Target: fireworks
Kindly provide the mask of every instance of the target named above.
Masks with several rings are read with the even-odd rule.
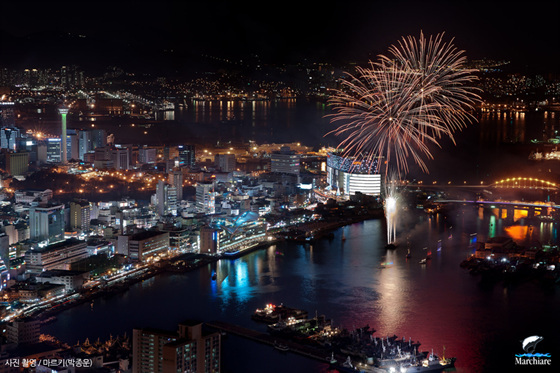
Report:
[[[371,62],[368,68],[357,68],[356,75],[347,74],[346,78],[342,80],[342,86],[331,99],[330,103],[334,111],[331,122],[345,122],[331,133],[345,137],[338,146],[348,155],[360,156],[368,160],[384,157],[388,165],[394,163],[397,173],[406,173],[408,169],[408,159],[412,158],[424,172],[429,172],[424,159],[433,159],[429,146],[439,146],[439,139],[446,137],[453,139],[453,132],[464,127],[469,122],[474,119],[469,112],[480,98],[469,85],[475,78],[473,71],[462,68],[465,58],[462,51],[458,51],[452,44],[443,42],[443,34],[427,39],[421,34],[418,40],[413,37],[404,38],[399,44],[391,47],[389,56],[380,56],[378,62]]]

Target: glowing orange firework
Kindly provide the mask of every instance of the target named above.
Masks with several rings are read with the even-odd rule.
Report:
[[[391,57],[381,56],[378,63],[371,62],[368,68],[358,68],[356,75],[347,74],[346,78],[342,80],[342,87],[330,98],[330,104],[335,112],[330,122],[345,122],[331,133],[347,136],[339,145],[348,155],[361,156],[370,160],[380,157],[385,157],[388,163],[394,162],[398,174],[408,171],[408,159],[412,158],[424,172],[429,172],[423,158],[433,158],[429,148],[430,144],[439,146],[438,140],[443,136],[453,139],[453,132],[461,128],[474,118],[469,113],[479,98],[467,84],[476,79],[470,70],[462,69],[465,60],[461,51],[457,51],[451,43],[442,43],[442,34],[427,40],[421,33],[419,41],[412,37],[404,38],[398,45],[390,48]]]

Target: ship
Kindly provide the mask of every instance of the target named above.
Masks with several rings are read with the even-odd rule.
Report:
[[[272,324],[280,322],[282,320],[286,320],[291,317],[295,319],[304,319],[308,317],[308,312],[304,310],[300,309],[287,307],[282,304],[278,306],[271,304],[267,304],[264,308],[256,310],[253,314],[251,318],[256,321]]]
[[[427,358],[416,362],[409,365],[401,365],[401,372],[412,373],[416,372],[420,373],[429,372],[433,373],[442,372],[446,369],[453,367],[456,359],[452,358],[447,359],[444,357],[440,358],[435,355],[432,351]]]

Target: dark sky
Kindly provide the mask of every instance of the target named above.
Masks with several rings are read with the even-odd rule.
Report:
[[[51,61],[62,64],[64,59],[85,59],[90,63],[128,63],[127,58],[138,64],[170,59],[176,63],[186,63],[192,55],[208,54],[220,57],[247,58],[251,54],[257,54],[266,62],[295,61],[307,58],[337,62],[360,59],[386,51],[388,46],[407,34],[418,35],[421,29],[426,34],[445,32],[448,40],[454,37],[454,43],[472,59],[483,58],[508,59],[518,64],[551,69],[560,68],[560,24],[557,20],[560,13],[560,1],[505,2],[475,1],[304,1],[262,2],[214,1],[162,1],[93,1],[87,2],[11,1],[1,4],[0,27],[4,51],[0,56],[0,65],[15,63],[22,65]],[[84,34],[85,38],[59,41],[60,33]]]

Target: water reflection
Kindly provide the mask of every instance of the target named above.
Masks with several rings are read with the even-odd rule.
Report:
[[[552,343],[560,344],[560,325],[556,322],[560,306],[554,296],[548,296],[534,283],[519,284],[513,287],[482,281],[459,267],[460,262],[471,255],[475,238],[483,242],[490,237],[509,234],[517,237],[556,243],[556,228],[554,223],[522,220],[516,223],[496,216],[491,210],[483,210],[480,216],[475,208],[465,208],[447,216],[439,215],[428,218],[411,210],[401,230],[409,233],[411,258],[407,260],[404,246],[385,253],[384,223],[380,219],[351,225],[335,232],[333,240],[320,240],[310,245],[286,243],[252,253],[235,260],[222,260],[211,266],[181,275],[161,276],[135,286],[123,297],[113,297],[96,303],[93,311],[88,303],[60,314],[56,322],[46,326],[42,332],[52,334],[72,343],[79,339],[105,338],[141,326],[175,328],[177,323],[187,318],[199,318],[205,320],[221,320],[264,331],[265,327],[250,320],[251,312],[267,303],[280,303],[308,310],[312,316],[316,311],[334,319],[335,325],[350,329],[368,324],[383,336],[395,334],[420,340],[424,350],[433,348],[440,353],[444,344],[448,354],[457,357],[458,371],[482,372],[484,366],[508,364],[512,353],[520,349],[516,342],[530,333],[541,333]],[[241,345],[224,364],[232,371],[251,372],[236,361],[254,360],[256,366],[276,357],[268,354],[257,357],[251,356],[252,342],[240,341]],[[97,318],[111,313],[111,319],[101,324],[87,322],[93,317]],[[425,266],[418,263],[426,255],[425,246],[432,251],[432,258]],[[534,304],[539,304],[538,320],[527,316],[535,313]],[[381,262],[393,262],[391,267],[380,269]],[[217,281],[210,280],[213,269],[217,274]],[[342,230],[347,239],[342,241]],[[436,250],[441,240],[441,251]],[[530,224],[534,233],[529,234]]]

